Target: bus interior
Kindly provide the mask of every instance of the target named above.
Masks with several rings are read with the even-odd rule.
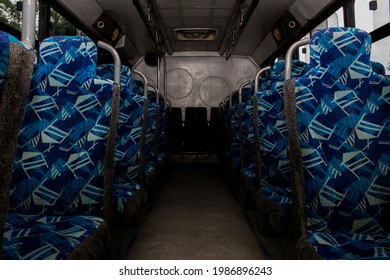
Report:
[[[390,259],[390,5],[388,0],[127,0],[13,0],[0,2],[0,166],[0,228],[3,236],[0,248],[0,259],[232,260],[353,259]]]

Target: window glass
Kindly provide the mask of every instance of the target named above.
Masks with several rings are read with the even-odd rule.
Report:
[[[369,0],[356,0],[355,5],[355,11],[356,27],[366,31],[371,32],[376,29],[390,22],[390,7],[389,0],[379,0],[375,1]],[[381,63],[385,67],[386,71],[386,75],[390,75],[390,36],[383,39],[372,44],[371,55],[371,60]],[[376,2],[376,9],[370,9],[370,2]]]
[[[53,9],[51,9],[50,30],[50,34],[51,36],[58,35],[75,35],[79,33],[79,30],[65,18]]]
[[[343,12],[343,8],[340,8],[323,22],[313,29],[313,31],[302,38],[303,39],[310,39],[312,34],[316,32],[318,30],[327,28],[331,27],[335,27],[344,26]],[[304,46],[299,48],[299,60],[309,63],[310,61],[310,50],[308,46]]]
[[[0,0],[0,21],[12,27],[17,30],[21,31],[22,16],[21,12],[17,10],[17,4],[16,4],[18,0]]]
[[[386,71],[386,75],[390,75],[390,36],[387,37],[372,44],[371,55],[371,60],[374,61],[379,62],[385,67]]]
[[[369,0],[356,0],[355,5],[355,13],[356,27],[364,30],[368,32],[371,32],[389,22],[390,22],[390,17],[389,0],[379,0],[375,1]],[[376,2],[377,7],[376,10],[370,10],[370,2]]]

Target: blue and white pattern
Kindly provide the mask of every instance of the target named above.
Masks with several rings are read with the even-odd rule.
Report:
[[[25,260],[43,260],[66,259],[69,254],[89,236],[98,229],[99,226],[103,223],[103,219],[99,217],[89,216],[52,216],[30,215],[10,213],[7,218],[7,222],[5,226],[3,237],[4,249],[4,259]]]
[[[155,136],[157,112],[156,95],[154,92],[148,91],[147,97],[148,101],[148,105],[146,133],[145,154],[145,167],[144,174],[148,177],[153,175],[156,171],[156,159],[153,153],[155,148]],[[137,95],[144,96],[144,85],[142,81],[137,80],[133,80],[133,90]]]
[[[245,91],[245,95],[249,95],[243,100],[245,100],[242,104],[242,113],[243,151],[243,157],[242,161],[243,163],[243,167],[240,175],[245,177],[243,184],[250,183],[249,187],[251,192],[254,192],[255,181],[256,177],[256,173],[255,169],[256,165],[256,147],[254,129],[254,104],[253,100],[254,88],[254,81],[253,81],[250,89]],[[271,80],[263,78],[259,78],[259,90],[257,94],[262,91],[267,90],[271,87]]]
[[[109,129],[112,92],[112,82],[96,76],[96,45],[88,39],[81,37],[53,37],[43,41],[40,47],[39,64],[33,75],[30,93],[28,97],[25,118],[19,136],[15,158],[13,182],[10,197],[10,209],[15,212],[42,215],[74,215],[79,214],[102,215],[103,205],[103,172],[105,148],[105,140]]]
[[[278,61],[273,66],[271,70],[271,89],[259,92],[258,95],[258,127],[260,139],[260,147],[262,162],[261,173],[262,187],[262,191],[265,198],[287,206],[291,204],[290,165],[288,155],[288,142],[287,127],[284,112],[283,86],[285,77],[285,61]],[[292,76],[297,77],[301,76],[307,72],[311,67],[302,61],[292,60]]]
[[[296,80],[295,89],[297,104],[297,120],[304,168],[307,226],[310,241],[323,259],[348,259],[352,258],[373,259],[390,259],[390,226],[389,222],[390,212],[390,120],[389,116],[390,106],[390,81],[384,77],[376,74],[372,71],[370,60],[371,38],[366,32],[351,28],[330,28],[316,33],[311,40],[311,62],[314,67],[304,76]]]
[[[145,100],[146,98],[133,92],[133,83],[131,70],[126,66],[122,65],[120,73],[121,94],[119,120],[117,131],[117,137],[115,151],[115,180],[113,193],[114,201],[114,206],[117,211],[123,212],[126,204],[137,191],[141,189],[141,184],[139,174],[141,136],[142,132],[143,113]],[[114,66],[110,64],[98,66],[97,72],[99,75],[110,79],[114,79]]]
[[[167,109],[168,111],[167,105],[162,97],[160,97],[159,102],[160,109],[159,110],[160,116],[159,114],[158,135],[157,154],[158,152],[157,160],[160,165],[164,165],[165,160],[166,156],[166,140],[167,120]]]
[[[384,76],[385,74],[385,68],[381,63],[377,62],[371,61],[371,66],[373,70],[376,74]]]
[[[157,104],[156,93],[149,91],[148,94],[148,111],[147,122],[146,135],[145,156],[145,160],[146,164],[145,169],[145,173],[147,177],[153,176],[157,170],[156,167],[157,162],[156,147],[156,130],[158,130],[157,115]]]
[[[103,175],[106,138],[109,130],[113,89],[112,81],[96,76],[97,47],[90,39],[83,37],[56,36],[45,40],[40,44],[39,61],[34,72],[27,101],[25,118],[19,135],[15,157],[13,178],[10,194],[10,206],[3,238],[4,242],[4,257],[8,259],[63,259],[88,237],[103,223],[104,197]]]
[[[237,103],[233,103],[231,109],[230,107],[231,121],[231,128],[232,138],[230,150],[230,164],[235,167],[238,167],[240,163],[240,139],[239,137],[240,133],[239,112],[239,108],[238,101]]]

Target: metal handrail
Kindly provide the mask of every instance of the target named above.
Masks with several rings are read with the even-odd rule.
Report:
[[[33,48],[35,48],[35,34],[36,12],[36,0],[24,0],[23,2],[22,17],[22,24],[21,41],[26,44],[32,47]]]
[[[310,39],[303,39],[299,41],[298,41],[291,45],[287,52],[285,60],[285,80],[287,80],[291,79],[292,73],[292,57],[296,49],[301,46],[306,45],[310,43]]]
[[[259,82],[258,80],[261,74],[265,72],[270,70],[271,68],[271,66],[267,66],[263,68],[258,71],[255,77],[254,94],[254,95],[258,92],[259,88]]]
[[[119,55],[115,48],[108,44],[102,41],[98,41],[97,44],[97,46],[107,51],[113,56],[114,60],[114,81],[119,87],[120,85],[120,72],[121,60]]]
[[[148,81],[146,77],[143,73],[139,71],[134,69],[132,72],[137,75],[140,76],[144,83],[144,96],[147,97],[148,89]]]

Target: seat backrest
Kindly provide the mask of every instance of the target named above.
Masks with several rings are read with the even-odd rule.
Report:
[[[24,116],[26,99],[28,93],[33,67],[35,60],[35,53],[31,50],[25,47],[19,40],[5,32],[0,31],[0,151],[1,155],[0,166],[0,236],[3,236],[3,230],[7,216],[9,197],[9,191],[12,178],[12,169],[17,139],[22,121]],[[2,247],[3,238],[0,241],[0,260],[2,257]]]
[[[242,155],[242,160],[243,166],[250,166],[256,164],[256,154],[254,130],[253,131],[254,123],[254,82],[253,80],[250,88],[244,88],[243,93],[246,97],[243,96],[242,109],[241,113],[242,115],[242,129],[243,135],[242,144],[243,148]],[[258,92],[270,89],[271,85],[271,80],[263,77],[259,77],[259,88]]]
[[[308,73],[295,81],[295,87],[298,133],[299,133],[304,175],[304,190],[307,220],[308,230],[338,232],[352,234],[373,234],[389,232],[390,183],[390,119],[389,115],[390,105],[390,80],[373,72],[370,63],[371,36],[364,31],[353,28],[329,28],[315,33],[311,40],[311,60],[314,66]]]
[[[116,186],[121,184],[132,183],[141,184],[139,176],[140,170],[139,171],[141,156],[141,141],[144,106],[146,98],[142,95],[136,94],[133,89],[132,71],[127,66],[121,65],[120,73],[121,87],[121,96],[119,117],[119,121],[117,131],[117,137],[115,151],[115,172],[116,176],[115,181]],[[100,65],[97,69],[97,75],[113,80],[114,76],[114,66],[111,64],[106,64],[104,65]]]
[[[85,214],[103,216],[104,192],[103,175],[106,138],[109,130],[113,87],[112,81],[96,76],[97,47],[89,38],[77,36],[54,36],[43,41],[40,46],[38,64],[33,75],[28,98],[25,118],[19,135],[15,159],[13,181],[10,196],[10,208],[13,212],[44,215],[70,215]]]
[[[159,103],[159,118],[158,131],[158,135],[157,152],[160,154],[166,151],[166,137],[167,123],[167,119],[168,109],[169,111],[168,105],[162,96],[160,94]]]
[[[271,81],[271,89],[258,92],[258,125],[260,144],[260,148],[262,164],[261,170],[262,184],[264,185],[282,187],[290,187],[290,173],[288,153],[288,136],[284,110],[283,85],[285,77],[285,60],[280,60],[274,64],[270,71]],[[310,70],[310,66],[304,62],[297,60],[292,60],[292,76],[297,77],[301,76]]]
[[[130,68],[124,65],[120,65],[120,83],[121,91],[125,91],[129,94],[133,94],[133,85],[134,83],[132,77],[132,73]],[[96,72],[97,75],[111,80],[114,80],[114,64],[102,64],[97,67]]]
[[[228,111],[228,121],[227,128],[228,136],[230,139],[230,159],[234,159],[235,163],[239,160],[240,152],[239,132],[240,128],[239,123],[239,91],[237,91],[232,93],[231,98],[231,108],[230,105],[230,99],[227,103]]]
[[[384,77],[385,73],[385,68],[381,63],[373,61],[371,61],[371,66],[374,72],[379,75],[383,75]]]
[[[137,80],[133,79],[132,82],[132,89],[134,93],[140,95],[144,95],[144,84],[141,80]]]

